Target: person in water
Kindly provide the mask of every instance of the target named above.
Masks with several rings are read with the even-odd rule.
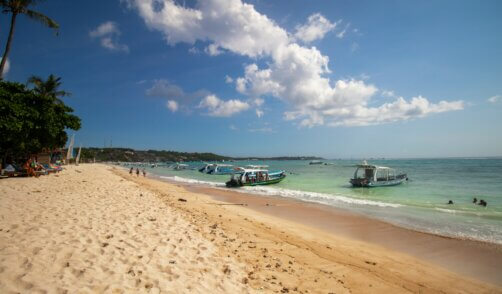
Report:
[[[450,204],[454,204],[452,200],[449,200],[447,204],[452,205]]]
[[[473,199],[473,203],[476,204],[478,200],[477,199],[475,196]]]
[[[483,206],[484,207],[488,206],[487,205],[487,202],[481,199],[478,204],[479,205]]]

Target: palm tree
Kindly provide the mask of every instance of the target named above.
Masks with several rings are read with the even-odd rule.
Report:
[[[0,0],[0,5],[2,8],[4,13],[11,13],[11,20],[10,29],[4,53],[2,59],[0,63],[0,80],[3,79],[4,68],[10,49],[15,26],[16,19],[19,14],[24,14],[32,19],[40,22],[46,26],[55,29],[59,28],[59,25],[55,21],[41,13],[28,9],[29,6],[34,6],[39,0]]]
[[[57,99],[57,101],[61,102],[60,97],[69,96],[72,94],[70,93],[59,89],[62,83],[61,81],[61,77],[57,77],[52,74],[51,73],[45,82],[41,77],[35,76],[31,76],[28,80],[28,84],[33,84],[34,86],[33,90],[38,94],[52,97]]]

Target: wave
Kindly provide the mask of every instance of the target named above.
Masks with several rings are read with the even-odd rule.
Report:
[[[186,183],[191,184],[195,184],[208,185],[214,187],[221,187],[221,188],[225,187],[225,184],[223,183],[214,182],[198,180],[176,176],[159,176],[160,178],[178,182]]]
[[[388,203],[370,200],[358,199],[353,198],[341,195],[320,193],[278,188],[259,186],[254,186],[252,187],[243,187],[239,189],[232,189],[232,191],[270,196],[281,196],[295,199],[329,205],[333,205],[337,203],[353,204],[358,205],[365,205],[383,207],[391,207],[395,208],[403,206],[400,204]],[[205,181],[186,178],[175,176],[160,176],[160,178],[191,184],[198,184],[207,185],[218,188],[226,189],[224,183]]]
[[[434,211],[457,217],[462,215],[478,217],[484,217],[491,216],[490,218],[500,220],[501,215],[492,216],[491,213],[485,212],[481,213],[479,212],[450,209],[438,207],[420,207],[425,210],[416,211],[418,207],[407,205],[354,198],[343,195],[312,192],[266,186],[243,187],[238,189],[227,189],[224,183],[192,179],[178,176],[159,176],[159,178],[182,183],[202,185],[209,186],[217,189],[230,190],[235,192],[261,195],[285,197],[307,202],[316,203],[342,208],[355,209],[355,211],[365,211],[368,217],[372,217],[386,221],[395,225],[422,232],[438,235],[463,239],[483,241],[493,243],[502,244],[502,240],[499,227],[492,227],[488,224],[477,226],[473,224],[466,227],[455,220],[451,221],[442,222],[438,225],[435,221],[427,221],[435,219],[433,212]],[[409,213],[409,209],[414,209],[412,215],[403,216],[403,212]],[[425,212],[425,216],[420,217]],[[389,208],[393,210],[385,210]]]

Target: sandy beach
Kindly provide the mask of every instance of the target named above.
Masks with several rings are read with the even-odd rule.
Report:
[[[67,167],[62,173],[37,178],[12,178],[0,181],[0,293],[34,292],[62,293],[131,292],[170,293],[438,293],[502,293],[501,285],[495,282],[500,275],[500,247],[458,240],[440,242],[426,234],[416,240],[408,239],[421,233],[393,230],[377,222],[361,223],[348,215],[340,228],[329,229],[321,219],[333,215],[310,215],[311,221],[298,222],[298,218],[281,208],[288,207],[299,209],[306,206],[278,199],[248,197],[244,194],[185,187],[148,178],[131,176],[121,169],[98,164]],[[467,266],[460,252],[473,249],[484,249],[472,256],[474,267],[492,275],[482,280],[470,270],[455,270]],[[360,227],[369,225],[379,226],[384,238],[361,233]],[[458,249],[448,257],[444,248],[451,245]],[[438,244],[437,257],[429,252],[434,244]],[[403,242],[390,242],[395,238]]]

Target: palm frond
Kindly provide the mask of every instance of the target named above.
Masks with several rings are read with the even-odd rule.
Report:
[[[42,84],[43,82],[42,78],[38,76],[34,76],[34,75],[30,77],[27,82],[27,85],[32,84],[36,86],[38,86]]]
[[[59,28],[59,24],[58,24],[53,20],[47,16],[43,14],[32,10],[26,9],[24,12],[28,17],[34,20],[38,21],[47,26],[50,28],[57,29]]]

